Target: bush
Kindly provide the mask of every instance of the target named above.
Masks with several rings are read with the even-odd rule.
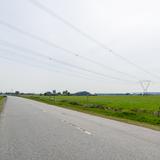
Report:
[[[93,108],[104,109],[106,108],[102,105],[98,104],[85,104],[84,107]]]
[[[71,101],[70,103],[69,101],[69,104],[74,105],[81,105],[81,104],[75,101]]]
[[[136,113],[128,111],[123,111],[122,114],[126,116],[132,116],[136,115]]]
[[[145,109],[132,108],[131,111],[137,113],[148,113],[150,112]]]
[[[159,117],[160,117],[160,111],[155,111],[153,114],[154,116]]]
[[[68,100],[62,99],[64,100],[60,100],[60,102],[68,102]]]

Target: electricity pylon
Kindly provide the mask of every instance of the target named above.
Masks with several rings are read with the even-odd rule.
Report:
[[[147,94],[148,89],[151,83],[151,81],[149,80],[141,80],[143,81],[139,81],[142,88],[142,95],[143,97],[146,93]]]

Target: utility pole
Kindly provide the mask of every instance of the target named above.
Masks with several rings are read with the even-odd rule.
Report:
[[[54,102],[55,105],[56,99],[55,100],[56,96],[55,98],[56,94],[56,90],[53,90]]]
[[[90,95],[88,95],[86,96],[87,100],[87,104],[88,104],[89,98],[88,96]]]

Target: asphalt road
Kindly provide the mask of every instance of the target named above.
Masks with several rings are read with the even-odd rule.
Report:
[[[160,160],[160,132],[140,127],[102,118],[89,115],[82,113],[44,104],[26,99],[14,97],[9,97],[5,105],[5,109],[0,118],[0,160]]]

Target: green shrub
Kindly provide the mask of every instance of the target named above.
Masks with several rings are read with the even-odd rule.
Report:
[[[62,99],[64,100],[60,100],[60,102],[68,102],[68,100]]]
[[[98,104],[84,104],[83,106],[85,107],[92,108],[104,109],[106,108],[102,105]]]
[[[74,105],[81,105],[81,104],[75,101],[70,101],[69,104]]]

